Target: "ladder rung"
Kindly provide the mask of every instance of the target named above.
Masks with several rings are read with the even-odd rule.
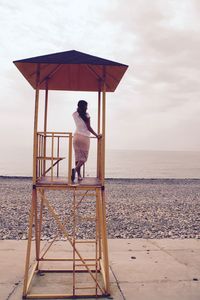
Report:
[[[95,243],[98,241],[94,240],[76,240],[75,243]]]
[[[96,216],[95,217],[87,216],[83,217],[79,215],[78,218],[78,219],[83,220],[97,221],[95,220],[97,219]]]
[[[79,290],[82,289],[96,289],[96,285],[95,287],[76,287],[74,288]]]
[[[89,206],[94,205],[95,207],[96,203],[96,200],[92,201],[94,200],[88,201],[84,201],[83,203],[83,201],[79,203],[78,204],[79,198],[77,201],[78,206],[77,204],[77,208],[81,207],[79,206],[88,205],[88,206],[91,205]]]
[[[96,194],[94,193],[80,194],[82,193],[77,193],[74,195],[78,196],[83,197],[91,196],[96,197]]]
[[[92,266],[96,266],[96,264],[77,264],[74,266],[79,267]]]
[[[93,258],[82,258],[82,260],[80,259],[78,260],[77,258],[76,261],[83,261],[81,260],[86,261],[97,261],[95,260],[99,261],[99,259]]]
[[[89,261],[87,262],[93,261],[97,261],[95,260],[99,261],[99,258],[95,259],[97,258],[85,258],[79,259],[81,258],[77,258],[74,260],[78,262],[83,261]],[[70,260],[73,261],[73,258]]]

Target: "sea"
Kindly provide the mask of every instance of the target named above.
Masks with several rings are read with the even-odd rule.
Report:
[[[108,178],[181,178],[200,178],[200,151],[158,151],[136,150],[108,150],[106,152],[106,171],[105,177]],[[32,153],[28,151],[29,152],[19,152],[17,156],[8,155],[8,160],[5,155],[0,161],[0,176],[23,176],[27,177],[32,176]],[[95,176],[96,172],[96,156],[91,152],[86,167],[86,176]],[[63,176],[67,173],[64,168],[61,175]]]

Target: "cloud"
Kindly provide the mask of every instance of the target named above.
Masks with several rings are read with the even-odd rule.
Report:
[[[34,91],[18,71],[12,63],[13,60],[67,50],[74,49],[128,64],[129,68],[115,93],[107,95],[107,120],[108,148],[159,149],[200,149],[200,145],[196,141],[198,137],[194,126],[200,126],[199,115],[200,111],[199,100],[200,94],[199,90],[200,66],[199,56],[200,48],[200,27],[199,18],[200,12],[199,1],[179,1],[155,0],[150,2],[145,0],[113,0],[109,1],[77,0],[72,1],[58,0],[11,1],[0,0],[1,50],[1,65],[0,78],[2,85],[0,108],[5,117],[1,119],[1,127],[5,124],[9,116],[9,134],[17,129],[23,130],[22,146],[28,140],[32,144],[32,133],[34,101]],[[49,123],[50,129],[66,128],[74,128],[70,117],[80,94],[62,93],[50,93]],[[93,123],[95,127],[96,105],[96,94],[83,95],[88,100]],[[180,138],[184,133],[184,128],[186,133],[184,138]],[[55,114],[60,115],[56,120]],[[12,144],[19,142],[15,139]]]

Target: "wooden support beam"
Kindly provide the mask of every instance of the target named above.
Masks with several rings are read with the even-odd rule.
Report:
[[[37,173],[37,137],[38,121],[38,117],[39,99],[39,89],[40,71],[40,64],[37,64],[37,70],[36,83],[35,100],[35,105],[34,122],[34,133],[33,150],[33,185],[37,184],[36,183]]]
[[[103,93],[102,110],[102,140],[101,142],[102,146],[101,155],[101,159],[102,177],[101,179],[102,185],[104,185],[105,175],[105,144],[106,126],[106,86],[104,82],[103,84]]]
[[[23,292],[23,296],[26,296],[27,293],[28,277],[30,262],[31,249],[32,235],[32,231],[34,216],[35,211],[34,210],[34,201],[31,202],[31,207],[29,217],[29,222],[28,239],[26,255],[25,270],[24,279]],[[33,190],[32,192],[32,198],[33,196]]]
[[[48,107],[48,78],[46,81],[45,99],[45,103],[44,118],[44,152],[43,154],[45,158],[46,156],[46,137],[47,127],[47,123]],[[46,164],[46,160],[44,160],[43,163],[43,172],[45,175]]]
[[[68,152],[69,150],[68,161],[68,184],[71,184],[72,182],[71,178],[72,172],[72,133],[69,133],[69,147]]]
[[[109,267],[108,250],[107,239],[106,220],[105,199],[105,191],[99,191],[100,195],[99,200],[99,204],[100,218],[101,234],[102,252],[103,256],[102,257],[102,264],[103,262],[102,269],[101,269],[104,279],[105,289],[108,294],[110,293],[110,288],[109,271]]]
[[[97,128],[98,128],[97,131],[99,135],[101,132],[101,80],[99,80],[99,84],[98,99],[98,113]],[[100,152],[101,152],[100,149],[101,143],[100,145],[100,141],[98,138],[97,143],[97,178],[100,178],[100,159],[101,161]]]

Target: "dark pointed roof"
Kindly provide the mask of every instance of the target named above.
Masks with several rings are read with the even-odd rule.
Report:
[[[46,89],[46,83],[48,80],[48,90],[62,90],[85,91],[99,91],[99,82],[105,78],[106,86],[107,91],[113,92],[116,88],[128,67],[127,65],[102,58],[83,53],[75,50],[62,52],[14,61],[14,63],[20,71],[33,87],[36,88],[37,69],[40,71],[40,89]]]

